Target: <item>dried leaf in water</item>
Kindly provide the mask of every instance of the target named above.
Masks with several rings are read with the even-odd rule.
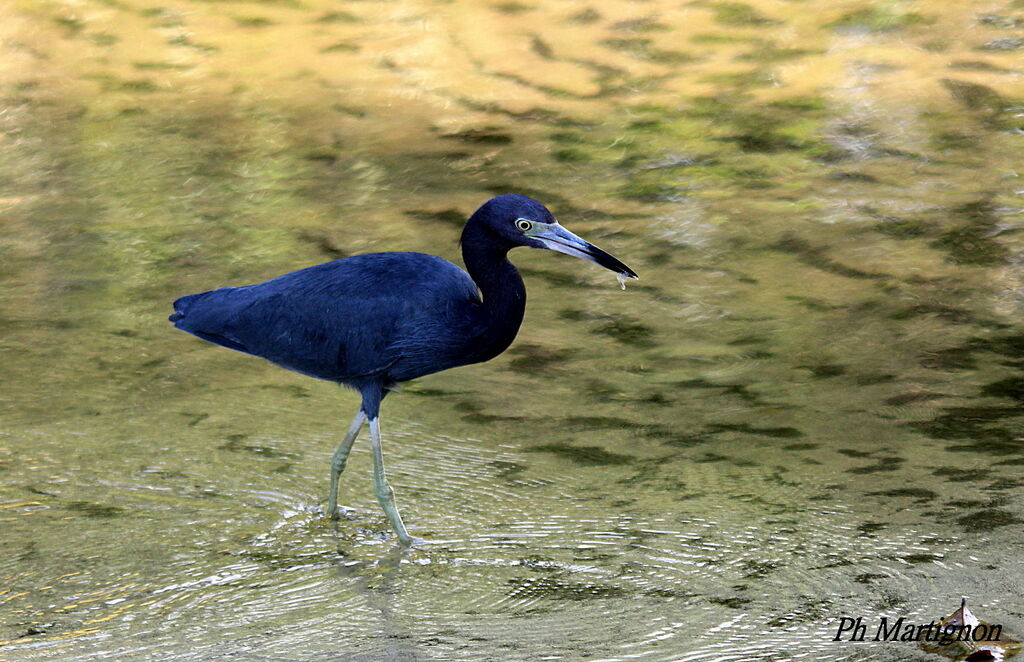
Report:
[[[996,662],[1010,658],[1020,652],[1021,644],[1004,633],[1001,625],[988,623],[977,618],[966,605],[966,598],[962,598],[961,606],[951,614],[939,621],[937,632],[920,643],[921,648],[928,652],[938,654],[960,662]]]

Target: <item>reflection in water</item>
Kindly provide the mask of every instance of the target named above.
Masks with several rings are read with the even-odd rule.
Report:
[[[912,646],[831,643],[838,616],[902,615],[921,623],[949,613],[965,593],[980,617],[1021,633],[1020,594],[1022,363],[1020,240],[1021,48],[1024,12],[1019,2],[885,3],[671,3],[174,2],[128,3],[39,3],[2,9],[0,206],[2,367],[0,659],[605,659],[926,659]],[[165,324],[167,301],[211,283],[250,283],[299,266],[367,251],[405,249],[455,258],[462,219],[483,200],[506,190],[530,194],[644,275],[625,297],[605,274],[544,255],[512,253],[531,294],[526,326],[512,349],[497,361],[417,381],[389,400],[389,471],[410,525],[431,542],[403,556],[392,548],[371,491],[367,443],[357,444],[341,491],[349,515],[334,528],[318,515],[327,459],[354,401],[334,388],[177,337]]]

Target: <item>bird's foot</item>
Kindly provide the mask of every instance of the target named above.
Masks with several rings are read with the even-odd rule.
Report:
[[[315,507],[315,510],[320,513],[321,516],[331,521],[337,521],[341,519],[350,519],[349,515],[357,510],[354,508],[339,505],[330,513],[327,508],[322,506]]]
[[[401,541],[404,547],[408,548],[412,548],[428,544],[427,540],[423,538],[415,536],[409,536],[406,541]]]
[[[387,543],[391,541],[397,541],[400,548],[406,551],[423,545],[427,545],[428,541],[421,537],[406,535],[398,535],[392,530],[385,530],[357,527],[357,531],[371,539],[380,543]]]
[[[399,546],[404,552],[427,544],[427,541],[423,538],[407,535],[399,535],[392,537],[394,532],[378,532],[373,536],[382,542],[386,542],[390,540],[397,540]]]
[[[346,519],[351,519],[350,516],[356,512],[356,508],[339,505],[331,515],[331,518],[335,520]]]

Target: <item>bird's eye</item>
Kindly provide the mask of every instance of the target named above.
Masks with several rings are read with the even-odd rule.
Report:
[[[517,228],[524,232],[529,230],[533,226],[532,222],[528,220],[523,218],[518,218],[515,223]]]

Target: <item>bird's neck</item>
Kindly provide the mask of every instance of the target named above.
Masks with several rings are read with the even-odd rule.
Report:
[[[463,232],[461,241],[463,258],[468,272],[482,293],[481,309],[483,326],[479,349],[484,356],[480,361],[489,359],[505,350],[516,336],[524,315],[526,299],[525,287],[519,273],[507,257],[510,246],[494,239],[484,228],[468,223]]]

